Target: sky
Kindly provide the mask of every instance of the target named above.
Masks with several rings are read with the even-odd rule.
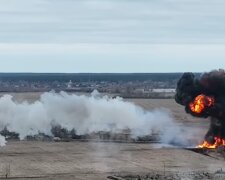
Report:
[[[0,72],[61,72],[70,73],[95,72],[99,73],[156,72],[182,72],[186,71],[203,72],[221,68],[225,69],[225,0],[0,0]]]

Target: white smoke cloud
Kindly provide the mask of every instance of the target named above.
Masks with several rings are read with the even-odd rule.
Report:
[[[182,134],[178,127],[174,122],[168,110],[162,109],[157,109],[150,111],[146,111],[140,107],[129,102],[125,102],[122,98],[111,98],[107,96],[101,97],[96,91],[90,96],[81,95],[81,96],[68,94],[64,92],[59,93],[49,92],[41,95],[40,100],[36,101],[33,103],[29,103],[25,101],[21,103],[14,101],[10,95],[6,95],[0,98],[0,131],[6,126],[8,130],[19,133],[20,139],[24,139],[28,135],[34,135],[40,132],[48,135],[52,135],[51,132],[52,124],[60,125],[69,130],[75,129],[78,135],[94,132],[103,131],[120,132],[124,129],[130,128],[133,137],[148,135],[155,133],[161,133],[162,141],[169,142],[176,138],[176,141],[185,138],[176,134]],[[181,139],[177,139],[178,136]]]
[[[0,135],[0,147],[5,146],[6,142],[5,137],[4,137]]]

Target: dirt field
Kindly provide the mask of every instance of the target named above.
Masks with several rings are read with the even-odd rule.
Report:
[[[20,142],[10,142],[4,147],[0,149],[0,169],[2,177],[6,172],[7,166],[10,166],[10,177],[19,178],[17,177],[29,178],[52,179],[105,179],[109,176],[129,174],[129,175],[142,174],[146,174],[152,172],[163,172],[165,167],[165,173],[173,172],[177,172],[186,174],[195,171],[199,172],[204,171],[214,172],[219,169],[224,168],[225,164],[223,160],[218,160],[214,158],[192,152],[192,151],[181,149],[170,149],[166,148],[160,149],[155,149],[153,144],[133,144],[111,143],[99,143],[77,142]]]
[[[153,177],[157,179],[212,179],[215,171],[225,167],[225,160],[215,152],[210,153],[208,156],[191,151],[179,148],[163,148],[157,149],[154,144],[140,144],[118,143],[71,142],[45,142],[21,141],[19,142],[8,142],[5,147],[0,148],[0,177],[4,178],[8,173],[8,177],[19,179],[31,179],[35,178],[40,179],[91,179],[95,180],[104,179],[147,179]],[[130,101],[148,110],[155,108],[169,108],[175,120],[179,123],[185,124],[188,126],[197,128],[204,133],[207,129],[208,124],[206,119],[197,119],[185,114],[183,107],[179,106],[171,99],[165,99],[161,100],[155,99],[126,99],[126,101]],[[16,93],[14,98],[19,101],[25,100],[32,102],[40,97],[40,93]],[[222,179],[225,177],[221,175]]]

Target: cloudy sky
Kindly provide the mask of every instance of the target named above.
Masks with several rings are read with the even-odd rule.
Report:
[[[212,69],[225,68],[225,0],[0,0],[0,72],[174,72],[193,71],[197,72],[208,71]]]

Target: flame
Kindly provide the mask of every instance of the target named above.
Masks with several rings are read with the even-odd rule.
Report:
[[[203,110],[207,107],[213,106],[215,102],[214,98],[209,96],[203,95],[205,94],[201,94],[197,96],[194,100],[194,101],[189,104],[189,108],[190,108],[192,112],[199,114],[203,112]]]
[[[224,146],[225,148],[225,139],[220,138],[218,137],[214,137],[214,141],[215,140],[214,144],[211,144],[206,141],[205,141],[201,144],[196,147],[198,148],[202,148],[215,149],[220,146]]]

